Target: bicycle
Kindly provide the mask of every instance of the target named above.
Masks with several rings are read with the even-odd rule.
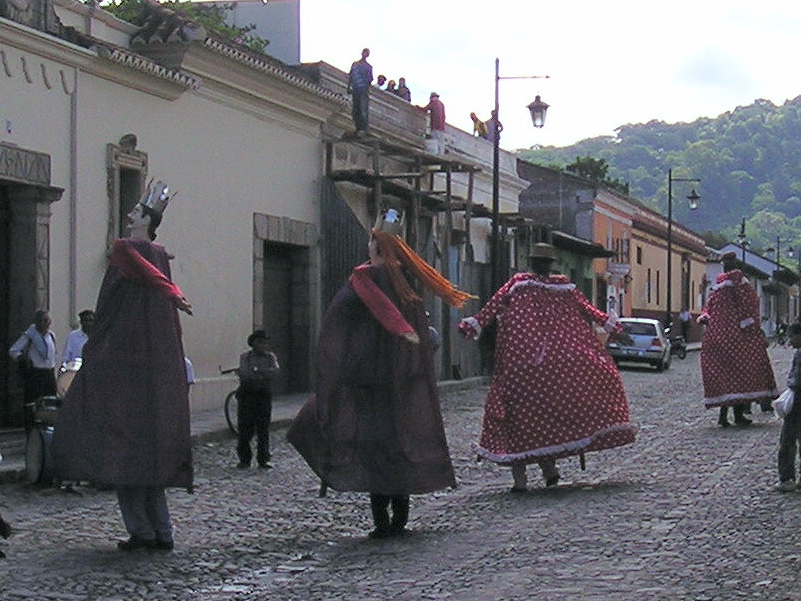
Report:
[[[233,434],[238,436],[239,432],[238,425],[238,401],[236,394],[238,387],[227,394],[224,403],[224,415],[229,428]],[[223,370],[221,364],[218,368],[221,375],[236,373],[238,376],[238,368],[232,368]]]

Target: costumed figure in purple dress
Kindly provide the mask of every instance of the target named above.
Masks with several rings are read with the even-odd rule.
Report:
[[[357,267],[335,297],[322,321],[318,347],[318,373],[317,394],[302,407],[287,436],[325,486],[340,491],[369,492],[375,528],[369,536],[381,538],[404,533],[408,518],[410,493],[426,493],[456,485],[439,406],[431,343],[426,312],[420,297],[412,290],[407,277],[414,276],[424,288],[453,306],[460,306],[471,296],[456,289],[392,232],[399,231],[401,222],[392,208],[381,217],[371,234],[368,247],[370,261]],[[391,521],[387,510],[391,503],[393,513]]]
[[[118,548],[127,551],[141,548],[169,550],[173,548],[173,533],[165,492],[166,487],[192,488],[193,481],[187,379],[178,310],[191,314],[191,307],[181,291],[170,279],[169,256],[164,247],[152,241],[169,199],[167,186],[158,182],[149,188],[127,217],[129,237],[116,240],[98,298],[94,328],[83,349],[83,362],[65,397],[56,423],[53,444],[53,459],[57,477],[74,481],[89,481],[112,486],[116,489],[123,520],[130,537],[118,543]]]

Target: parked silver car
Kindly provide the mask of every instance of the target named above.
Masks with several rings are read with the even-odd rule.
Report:
[[[637,318],[620,318],[620,322],[624,330],[632,338],[632,344],[628,345],[617,340],[609,339],[606,345],[608,351],[616,363],[625,362],[632,362],[649,363],[655,367],[661,372],[670,367],[671,359],[671,342],[664,332],[661,324],[657,319]]]

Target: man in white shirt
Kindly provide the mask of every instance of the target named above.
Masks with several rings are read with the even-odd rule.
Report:
[[[78,358],[82,358],[82,351],[95,320],[95,311],[88,309],[79,312],[80,327],[69,334],[66,341],[62,358],[62,366],[65,366]]]
[[[9,349],[9,356],[19,365],[23,380],[24,404],[33,403],[38,397],[56,395],[56,382],[54,369],[56,364],[56,341],[54,333],[50,329],[51,319],[48,311],[39,309],[34,313],[34,323],[29,326]],[[26,429],[32,427],[31,411],[24,411],[24,417]]]

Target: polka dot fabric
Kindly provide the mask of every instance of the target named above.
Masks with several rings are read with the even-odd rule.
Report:
[[[596,308],[563,276],[546,277],[525,273],[516,275],[503,286],[474,318],[483,329],[494,319],[498,319],[494,374],[486,401],[481,438],[476,450],[479,455],[500,464],[528,463],[616,447],[635,442],[636,427],[630,424],[628,407],[620,375],[615,364],[589,325],[590,320],[611,327],[608,316]]]
[[[758,402],[776,398],[779,394],[771,364],[767,353],[764,336],[760,328],[759,298],[740,270],[733,270],[719,275],[698,322],[707,326],[703,335],[700,359],[704,392],[704,403],[707,408],[735,405],[744,402]]]

